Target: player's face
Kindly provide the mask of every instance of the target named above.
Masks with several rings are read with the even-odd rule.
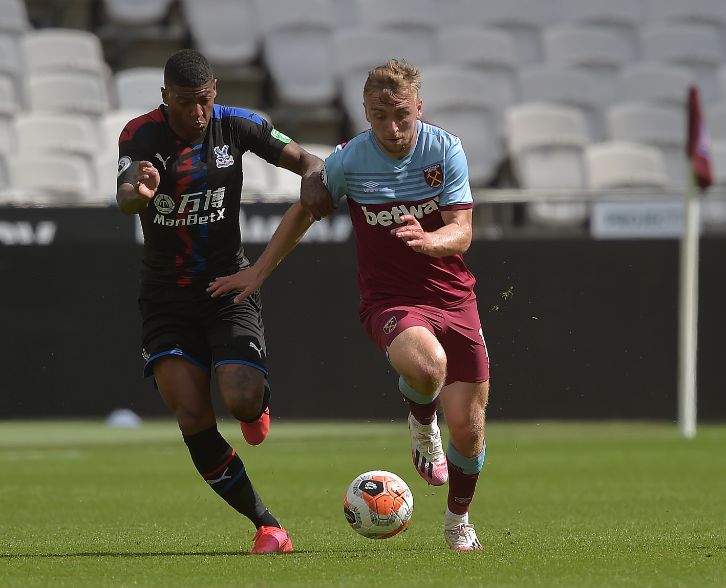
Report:
[[[181,137],[189,141],[197,140],[204,132],[211,118],[214,101],[216,97],[216,80],[211,80],[202,86],[194,88],[172,85],[163,89],[162,95],[165,103],[168,107],[169,123],[174,131]]]
[[[381,91],[371,92],[364,96],[364,104],[367,119],[378,144],[387,156],[397,159],[401,159],[407,156],[414,148],[417,136],[418,122],[422,113],[422,102],[417,92],[414,90],[400,96],[392,96]]]

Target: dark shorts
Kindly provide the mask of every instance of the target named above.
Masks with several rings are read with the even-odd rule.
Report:
[[[268,374],[266,367],[266,352],[260,295],[259,291],[240,304],[234,304],[235,292],[212,299],[205,290],[193,292],[162,286],[144,286],[139,297],[139,307],[142,318],[142,355],[145,360],[144,376],[152,375],[152,363],[159,358],[170,355],[180,356],[207,370],[222,364],[231,363],[248,365]]]
[[[380,307],[367,311],[362,321],[365,329],[379,348],[385,352],[395,338],[406,329],[415,326],[421,326],[433,333],[441,344],[447,355],[447,370],[446,385],[456,381],[465,382],[481,382],[489,380],[489,360],[487,348],[483,336],[476,299],[472,298],[456,308],[442,309],[424,305]]]

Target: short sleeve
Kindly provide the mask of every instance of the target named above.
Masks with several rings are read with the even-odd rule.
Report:
[[[130,128],[131,122],[122,131],[119,138],[119,152],[117,176],[117,187],[124,183],[131,183],[133,172],[132,163],[147,159],[141,152],[137,141],[132,138],[132,134]]]
[[[242,152],[250,151],[274,165],[278,165],[281,153],[285,146],[292,141],[289,137],[278,131],[266,120],[256,113],[241,108],[225,106],[219,106],[219,111],[222,118],[230,117],[234,130],[234,135],[237,141],[237,146]]]
[[[473,203],[468,173],[468,163],[460,139],[456,138],[448,148],[445,159],[445,185],[439,199],[439,206],[442,207]]]
[[[331,195],[335,207],[347,193],[347,185],[345,179],[343,164],[343,145],[338,145],[334,151],[326,158],[324,163],[326,178],[326,184]]]

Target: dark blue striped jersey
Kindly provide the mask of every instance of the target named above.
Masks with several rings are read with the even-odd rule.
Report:
[[[290,140],[257,114],[248,110],[216,104],[205,134],[193,145],[176,135],[168,124],[166,109],[164,105],[129,122],[120,135],[118,184],[131,181],[132,162],[148,160],[159,170],[161,181],[155,197],[140,214],[144,237],[144,251],[141,276],[142,284],[171,285],[183,288],[193,285],[204,286],[214,277],[233,273],[248,265],[241,242],[239,219],[241,191],[243,181],[242,156],[248,149],[272,164],[277,165],[283,148]]]

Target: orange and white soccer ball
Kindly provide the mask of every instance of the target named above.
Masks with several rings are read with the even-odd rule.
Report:
[[[351,527],[360,534],[370,539],[383,539],[391,537],[402,531],[407,527],[413,512],[413,496],[407,484],[397,475],[387,471],[376,470],[363,473],[354,479],[348,488],[344,502],[344,514]]]

